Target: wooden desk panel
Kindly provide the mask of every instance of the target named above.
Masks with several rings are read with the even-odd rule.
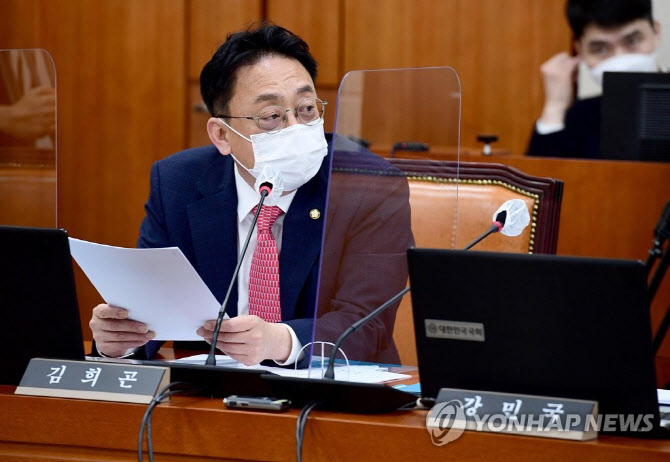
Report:
[[[399,460],[546,460],[667,461],[670,457],[670,441],[609,437],[589,442],[575,442],[520,436],[467,432],[459,439],[443,447],[434,447],[424,425],[426,412],[416,411],[367,416],[314,411],[307,424],[303,452],[304,459],[309,461],[356,460],[375,460],[382,457],[388,462]],[[86,460],[97,461],[136,461],[136,446],[139,424],[146,407],[142,405],[21,396],[13,395],[13,387],[0,386],[0,405],[4,422],[0,429],[0,461]],[[211,460],[251,460],[282,461],[295,459],[295,427],[298,411],[294,410],[281,414],[226,410],[219,399],[175,397],[171,402],[157,407],[153,421],[153,440],[157,461]]]
[[[43,227],[56,227],[56,171],[54,167],[48,167],[29,165],[18,167],[7,166],[0,163],[0,225]]]

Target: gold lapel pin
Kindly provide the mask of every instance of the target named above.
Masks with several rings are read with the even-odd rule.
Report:
[[[311,218],[314,220],[320,219],[321,213],[318,209],[311,209],[309,213],[310,218]]]

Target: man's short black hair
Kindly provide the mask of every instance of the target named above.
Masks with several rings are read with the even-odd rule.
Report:
[[[566,7],[566,14],[575,40],[581,39],[585,29],[588,25],[593,24],[605,28],[610,28],[619,27],[639,19],[648,19],[653,27],[652,5],[650,0],[567,0]]]
[[[310,53],[307,43],[298,36],[280,26],[265,23],[258,26],[253,26],[244,31],[233,33],[228,35],[225,42],[219,47],[209,62],[204,66],[200,75],[200,84],[202,98],[212,116],[220,115],[226,113],[236,81],[236,72],[241,67],[258,63],[261,59],[271,56],[281,56],[294,59],[301,63],[310,75],[313,81],[316,81],[317,69],[317,63]]]

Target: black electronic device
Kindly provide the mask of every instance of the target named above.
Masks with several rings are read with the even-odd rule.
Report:
[[[422,395],[433,399],[442,387],[538,395],[598,401],[600,414],[633,415],[653,415],[654,422],[658,421],[658,406],[645,266],[638,261],[545,255],[517,254],[434,249],[409,249],[408,255],[412,300]]]
[[[605,72],[603,80],[602,113],[601,124],[601,157],[607,159],[670,162],[670,74],[661,73]]]
[[[3,320],[0,324],[0,384],[18,385],[29,360],[35,357],[82,360],[85,356],[72,264],[67,233],[62,229],[15,227],[0,226],[0,308]]]

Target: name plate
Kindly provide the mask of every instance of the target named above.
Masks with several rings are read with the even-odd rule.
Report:
[[[584,441],[597,438],[598,423],[598,402],[590,401],[527,395],[443,388],[439,392],[435,405],[427,415],[426,424],[434,443],[439,445],[435,438],[448,439],[452,441],[457,438],[464,429],[481,431]]]
[[[14,394],[71,398],[136,403],[150,403],[157,391],[169,383],[169,368],[105,362],[80,361],[32,358]]]

